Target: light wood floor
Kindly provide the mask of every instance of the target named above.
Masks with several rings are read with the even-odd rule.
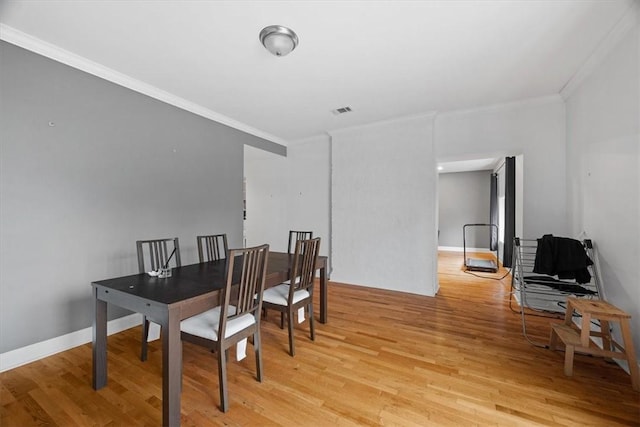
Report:
[[[632,390],[629,377],[619,366],[594,357],[576,355],[574,377],[563,376],[563,353],[532,346],[522,336],[519,316],[508,309],[509,282],[480,278],[462,272],[462,256],[458,253],[440,253],[440,290],[436,298],[330,283],[329,324],[316,323],[316,342],[309,341],[306,322],[296,331],[297,357],[287,355],[287,331],[279,328],[279,316],[273,312],[263,324],[265,382],[256,382],[252,351],[245,361],[229,363],[230,410],[225,415],[218,410],[218,383],[215,356],[203,349],[185,343],[182,406],[182,426],[232,425],[257,426],[396,425],[400,426],[453,425],[594,425],[599,426],[640,425],[640,394]],[[79,426],[156,426],[161,424],[161,354],[158,340],[151,345],[147,363],[138,360],[140,327],[108,337],[109,385],[96,393],[91,387],[91,345],[88,344],[0,374],[0,423],[1,427],[38,425]],[[532,319],[528,331],[545,341],[549,333],[549,319]],[[478,275],[502,277],[501,273]]]

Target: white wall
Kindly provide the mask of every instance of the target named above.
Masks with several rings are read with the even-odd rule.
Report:
[[[245,222],[245,229],[248,247],[268,242],[273,250],[287,251],[288,230],[310,230],[314,232],[314,237],[321,237],[321,255],[330,254],[330,137],[326,135],[292,142],[287,148],[287,157],[285,157],[247,146],[244,153],[245,174],[247,190],[247,218]]]
[[[525,238],[536,238],[549,233],[561,236],[567,235],[568,231],[566,213],[566,204],[565,109],[563,99],[558,95],[497,106],[491,106],[470,110],[437,114],[435,121],[435,142],[438,161],[445,161],[497,157],[512,155],[522,156],[523,181],[522,218],[523,224],[516,224],[516,232]]]
[[[431,285],[417,286],[409,280],[399,281],[370,266],[381,254],[365,259],[355,255],[360,244],[354,238],[355,229],[361,234],[388,233],[397,237],[409,231],[411,220],[416,220],[411,235],[421,235],[433,241],[428,253],[417,254],[429,270],[423,272],[422,281],[436,271],[437,223],[437,184],[430,181],[438,176],[430,167],[435,161],[432,143],[436,146],[438,161],[517,155],[519,169],[525,172],[518,192],[526,194],[520,208],[525,223],[516,225],[517,234],[529,238],[539,237],[546,233],[567,236],[565,158],[565,119],[564,102],[558,95],[511,104],[441,114],[425,129],[416,129],[416,119],[412,118],[335,132],[330,137],[320,137],[294,143],[289,147],[287,158],[247,148],[245,152],[245,175],[247,179],[247,219],[246,224],[248,244],[268,242],[277,250],[285,250],[287,232],[294,227],[311,228],[324,238],[324,230],[332,236],[327,243],[323,238],[323,254],[331,254],[333,269],[331,280],[434,295],[437,288],[437,278],[433,278]],[[407,251],[406,239],[402,238],[398,242],[385,245],[384,251],[392,252],[389,248]],[[299,207],[311,198],[314,211],[301,214]],[[313,226],[305,227],[303,217],[313,217]],[[422,222],[433,220],[433,230]],[[411,181],[407,187],[401,185],[403,180]],[[341,193],[332,195],[338,188]]]
[[[289,227],[287,217],[288,191],[287,187],[289,171],[289,163],[286,157],[260,150],[249,146],[245,146],[244,153],[244,175],[246,182],[246,219],[244,224],[246,241],[247,246],[254,246],[266,243],[270,244],[271,249],[277,251],[286,251]]]
[[[315,237],[321,237],[320,253],[327,256],[330,252],[331,241],[330,236],[330,162],[330,139],[327,135],[292,142],[287,148],[288,168],[288,223],[293,230],[312,230]]]
[[[348,283],[434,296],[437,289],[436,264],[437,260],[436,213],[437,195],[436,191],[437,177],[432,138],[432,115],[368,125],[332,133],[332,257],[333,267],[332,280]]]
[[[640,134],[640,33],[636,6],[632,23],[613,48],[571,94],[567,97],[567,145],[568,193],[570,201],[568,208],[570,228],[574,235],[584,232],[595,243],[600,263],[605,294],[608,300],[631,314],[633,321],[632,328],[636,350],[640,348],[640,274],[638,268],[640,261],[640,160],[639,156]]]

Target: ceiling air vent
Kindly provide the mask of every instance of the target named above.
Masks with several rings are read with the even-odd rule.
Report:
[[[351,107],[347,106],[345,107],[338,108],[334,110],[332,110],[332,111],[334,115],[338,115],[350,112],[352,111]]]

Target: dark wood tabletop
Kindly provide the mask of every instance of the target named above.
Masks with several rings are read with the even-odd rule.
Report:
[[[225,259],[193,264],[172,268],[172,277],[164,278],[151,276],[146,273],[125,276],[92,282],[92,285],[126,293],[144,299],[163,304],[172,304],[210,292],[222,290],[225,280]],[[292,263],[292,254],[278,252],[270,252],[267,267],[267,274],[265,278],[265,288],[277,285],[289,279],[289,270]],[[326,257],[319,257],[317,269],[326,269]],[[239,263],[235,263],[240,269]]]
[[[225,260],[194,264],[173,268],[171,277],[165,278],[153,277],[146,274],[137,274],[92,282],[94,302],[93,345],[93,388],[97,390],[107,385],[107,304],[113,304],[143,314],[151,320],[160,324],[162,329],[163,369],[163,425],[176,426],[180,424],[180,391],[182,358],[180,336],[180,321],[186,318],[218,305],[220,292],[225,282]],[[267,274],[265,278],[265,288],[277,285],[289,279],[292,258],[292,254],[270,251],[267,266]],[[316,266],[320,273],[320,323],[327,323],[327,288],[328,280],[326,256],[320,256]]]

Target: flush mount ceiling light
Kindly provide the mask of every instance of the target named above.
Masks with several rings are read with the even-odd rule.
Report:
[[[285,56],[295,49],[298,43],[298,37],[294,31],[286,27],[278,25],[272,25],[264,28],[260,33],[259,38],[261,42],[268,51],[277,56]]]

